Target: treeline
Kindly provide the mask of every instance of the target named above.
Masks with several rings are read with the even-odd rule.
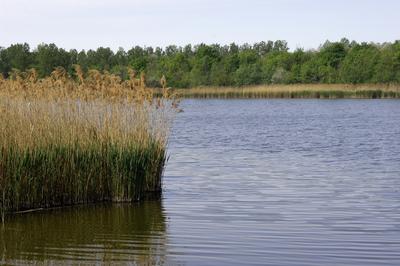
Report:
[[[0,48],[0,73],[7,77],[14,68],[23,71],[34,67],[41,77],[49,75],[56,67],[61,66],[74,76],[74,64],[78,64],[86,71],[90,69],[97,69],[119,75],[124,79],[128,78],[127,66],[139,72],[145,71],[148,86],[159,86],[160,77],[165,74],[169,86],[176,87],[217,86],[235,86],[265,84],[322,83],[400,83],[400,42],[378,44],[374,43],[359,43],[343,39],[338,42],[326,42],[316,50],[309,50],[297,49],[293,52],[289,51],[286,41],[271,41],[239,45],[234,43],[223,46],[216,44],[210,45],[202,44],[194,46],[188,45],[181,47],[172,45],[165,48],[140,47],[136,46],[126,51],[121,48],[115,52],[109,48],[100,47],[96,50],[80,51],[73,49],[68,51],[58,47],[54,44],[42,44],[33,49],[27,44],[15,44],[5,48]]]

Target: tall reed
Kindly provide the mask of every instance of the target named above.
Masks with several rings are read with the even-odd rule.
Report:
[[[161,191],[161,177],[165,161],[169,126],[173,118],[175,102],[172,96],[166,94],[160,98],[154,99],[152,91],[142,86],[136,86],[132,80],[122,81],[116,76],[94,70],[84,77],[79,66],[76,66],[76,77],[70,78],[62,68],[56,69],[49,78],[38,80],[34,69],[24,74],[14,70],[9,79],[0,79],[0,210],[3,222],[6,213],[34,209],[102,201],[133,201],[140,200],[151,194],[159,197]]]
[[[348,84],[294,84],[292,85],[267,85],[240,87],[202,87],[186,89],[179,89],[175,90],[176,94],[184,98],[323,98],[327,99],[344,98],[366,98],[370,99],[379,98],[400,98],[400,85],[394,84],[360,84],[356,85]]]

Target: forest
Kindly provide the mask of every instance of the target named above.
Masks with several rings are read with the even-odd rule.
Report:
[[[17,71],[23,72],[32,68],[36,69],[40,77],[48,77],[56,67],[62,66],[74,78],[74,64],[79,64],[86,73],[90,68],[118,75],[123,79],[129,79],[128,67],[146,74],[146,84],[150,87],[159,87],[160,76],[165,75],[169,87],[186,88],[204,86],[236,86],[270,84],[325,84],[346,83],[350,84],[371,83],[400,83],[400,41],[381,43],[360,43],[343,38],[336,42],[327,41],[317,49],[305,50],[300,48],[290,51],[287,42],[282,40],[270,41],[239,45],[234,43],[227,45],[211,44],[187,45],[183,47],[172,45],[162,48],[145,47],[135,46],[128,50],[121,48],[114,52],[111,48],[100,47],[95,50],[66,50],[53,44],[41,44],[34,48],[26,43],[13,44],[8,47],[0,47],[0,72],[5,78]]]

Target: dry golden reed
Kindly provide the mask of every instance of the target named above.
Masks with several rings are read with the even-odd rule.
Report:
[[[267,85],[236,87],[202,87],[187,89],[181,89],[175,90],[176,94],[184,98],[329,98],[400,98],[400,85],[396,84],[319,84],[301,84],[283,85]]]
[[[166,156],[166,150],[169,128],[175,112],[176,101],[171,94],[165,93],[162,97],[154,98],[153,91],[145,87],[145,75],[142,73],[139,86],[135,79],[122,81],[118,76],[93,70],[84,75],[81,67],[76,65],[74,77],[70,77],[63,68],[56,68],[48,78],[40,79],[34,69],[23,73],[14,69],[7,80],[0,76],[0,207],[3,221],[6,213],[38,208],[43,208],[89,202],[106,201],[128,201],[139,200],[150,194],[157,195],[161,194],[161,178]]]

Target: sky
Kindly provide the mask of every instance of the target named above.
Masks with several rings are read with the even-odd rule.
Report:
[[[272,40],[286,40],[292,50],[298,48],[310,49],[316,48],[327,40],[335,41],[345,37],[351,40],[373,42],[390,42],[400,39],[400,0],[394,0],[243,0],[239,1],[217,0],[0,0],[0,46],[6,47],[14,43],[26,42],[34,47],[41,43],[54,43],[58,46],[67,49],[95,49],[100,46],[109,47],[115,50],[120,47],[128,49],[136,45],[145,46],[159,46],[164,47],[171,44],[180,45],[206,43],[228,44],[234,42],[241,44]]]

